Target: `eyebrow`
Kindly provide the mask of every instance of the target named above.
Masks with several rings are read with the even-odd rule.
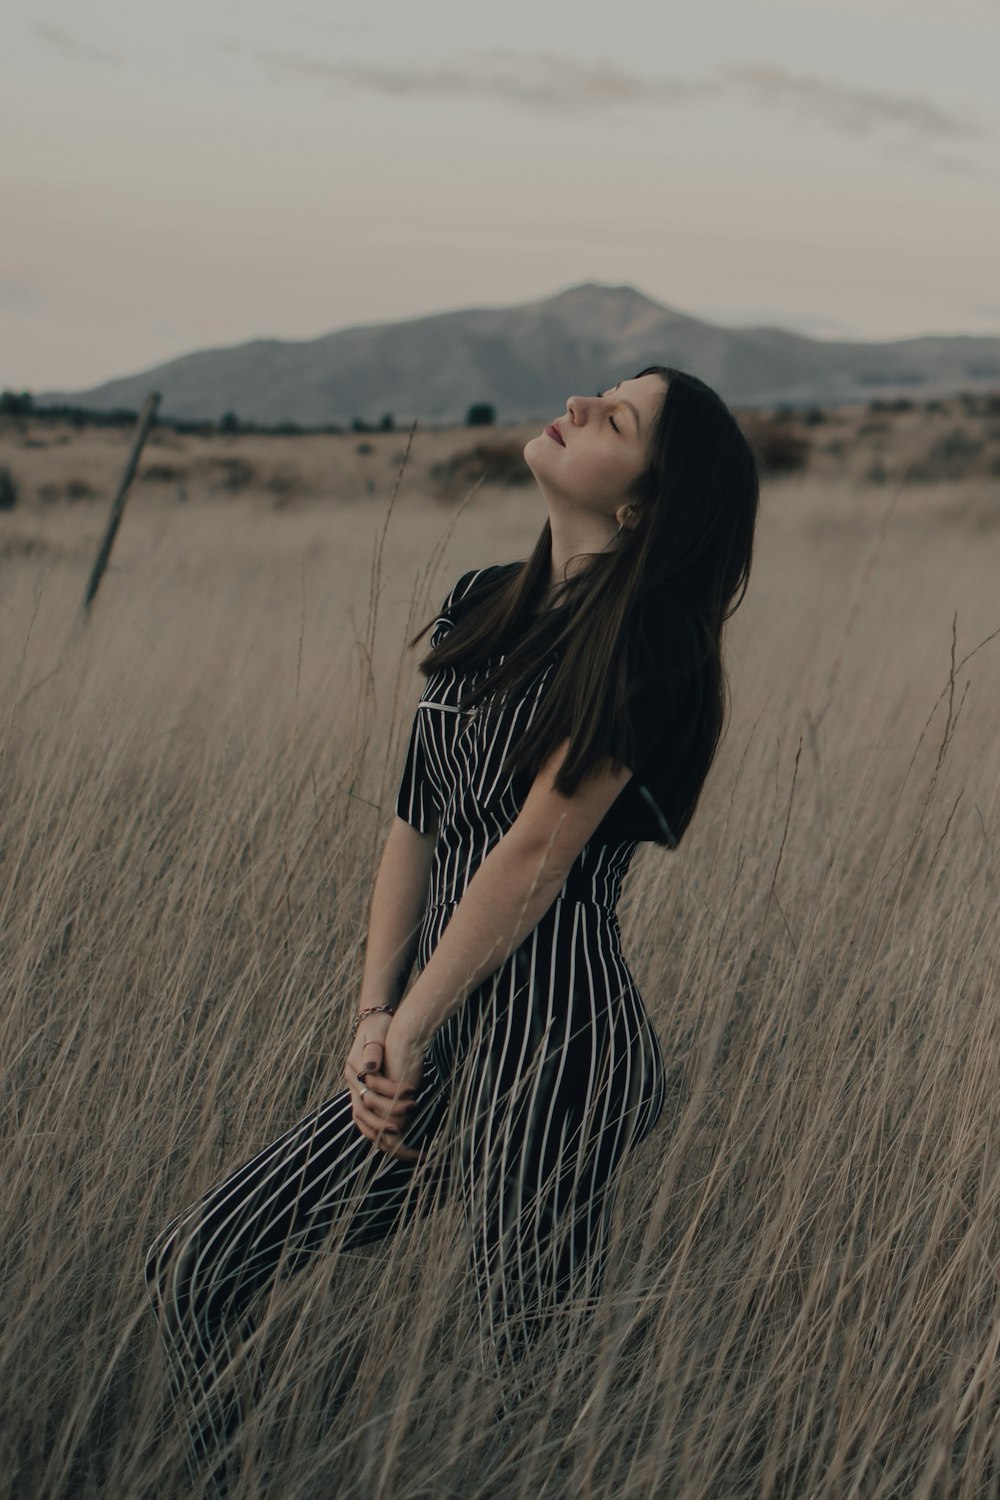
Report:
[[[641,435],[641,424],[638,410],[632,402],[626,398],[620,398],[622,403],[628,407],[634,415],[636,423],[637,430]],[[617,390],[621,383],[620,381],[610,390]]]

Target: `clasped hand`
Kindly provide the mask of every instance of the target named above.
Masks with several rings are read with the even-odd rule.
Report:
[[[423,1076],[423,1061],[426,1044],[419,1044],[406,1024],[403,1011],[392,1016],[382,1013],[367,1016],[362,1020],[348,1056],[344,1077],[352,1099],[352,1115],[359,1129],[380,1149],[403,1160],[418,1160],[421,1153],[401,1145],[401,1135],[411,1117]]]

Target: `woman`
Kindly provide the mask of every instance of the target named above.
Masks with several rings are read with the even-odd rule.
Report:
[[[564,417],[525,444],[524,455],[545,500],[549,517],[529,560],[467,571],[448,593],[435,624],[397,798],[373,893],[361,994],[342,1090],[170,1224],[149,1254],[147,1281],[169,1350],[175,1392],[197,1396],[195,1447],[206,1455],[229,1436],[241,1417],[235,1396],[222,1394],[221,1370],[252,1325],[249,1307],[259,1293],[322,1247],[338,1224],[346,1247],[386,1236],[413,1208],[413,1176],[421,1162],[463,1204],[484,1356],[505,1376],[560,1302],[589,1307],[601,1283],[614,1196],[623,1163],[657,1123],[665,1097],[663,1056],[622,951],[615,911],[623,878],[639,840],[676,848],[693,814],[724,725],[721,627],[746,592],[758,504],[758,477],[752,449],[725,404],[697,377],[653,365],[594,397],[570,397]],[[402,999],[413,961],[417,978]]]

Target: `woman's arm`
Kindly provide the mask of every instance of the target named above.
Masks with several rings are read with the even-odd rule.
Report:
[[[416,956],[420,925],[426,906],[436,829],[421,833],[397,815],[393,821],[384,845],[371,900],[363,977],[358,1005],[358,1010],[377,1005],[398,1005]]]
[[[427,965],[418,976],[394,1019],[416,1043],[423,1045],[450,1014],[459,1007],[481,981],[498,967],[534,928],[551,905],[566,875],[540,873],[540,861],[526,855],[508,833],[494,846],[474,874],[442,934]]]
[[[540,768],[518,817],[477,869],[429,958],[391,1024],[420,1046],[490,973],[496,970],[533,929],[552,904],[576,858],[632,773],[626,766],[613,771],[609,763],[584,780],[570,799],[555,791],[553,780],[569,746],[565,740]]]

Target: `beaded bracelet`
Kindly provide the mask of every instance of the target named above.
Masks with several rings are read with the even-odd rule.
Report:
[[[351,1035],[352,1040],[356,1037],[357,1031],[361,1021],[365,1016],[375,1013],[384,1012],[391,1015],[395,1014],[394,1007],[382,1005],[380,1006],[368,1007],[359,1012],[355,1019]]]

